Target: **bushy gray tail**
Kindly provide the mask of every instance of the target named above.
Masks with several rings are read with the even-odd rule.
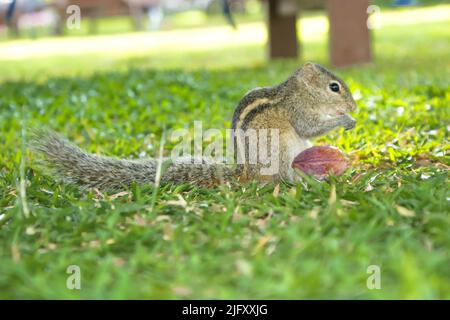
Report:
[[[75,146],[59,135],[51,131],[35,130],[32,135],[29,145],[32,150],[43,155],[45,166],[51,169],[51,171],[58,178],[68,183],[72,183],[84,187],[94,187],[103,190],[113,190],[125,186],[129,186],[134,182],[139,184],[144,183],[154,183],[157,164],[156,159],[140,160],[125,160],[108,157],[100,157],[86,152]]]

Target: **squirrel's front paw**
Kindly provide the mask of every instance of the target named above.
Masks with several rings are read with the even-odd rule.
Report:
[[[342,116],[343,128],[344,126],[345,130],[349,130],[354,128],[356,124],[356,120],[347,114]]]

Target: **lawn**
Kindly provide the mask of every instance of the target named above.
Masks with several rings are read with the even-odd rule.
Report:
[[[93,153],[129,157],[157,156],[162,131],[193,126],[194,121],[204,121],[204,127],[224,129],[229,127],[234,108],[243,94],[253,87],[275,84],[283,80],[305,60],[313,60],[326,65],[326,20],[319,13],[301,21],[303,47],[303,60],[266,63],[263,25],[257,22],[245,23],[235,33],[224,26],[182,31],[162,31],[154,34],[136,33],[58,39],[20,40],[0,43],[0,298],[114,299],[125,298],[202,298],[241,299],[254,298],[445,299],[450,299],[450,196],[449,192],[450,68],[450,5],[411,10],[394,10],[382,12],[382,27],[374,31],[375,63],[336,71],[349,85],[358,105],[357,128],[347,132],[337,130],[314,142],[339,147],[351,159],[351,168],[342,176],[319,182],[309,179],[301,184],[223,186],[212,189],[168,185],[157,188],[136,185],[124,192],[107,194],[92,190],[85,191],[55,181],[36,165],[36,157],[25,148],[29,127],[50,127]],[[81,271],[81,290],[69,290],[66,285],[69,265],[78,265]],[[380,266],[382,289],[368,290],[368,266]],[[172,143],[166,142],[165,152],[169,154]]]

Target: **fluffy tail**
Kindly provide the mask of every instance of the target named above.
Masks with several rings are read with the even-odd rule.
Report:
[[[32,150],[43,155],[45,166],[51,169],[52,173],[65,182],[75,184],[84,187],[93,187],[104,190],[117,189],[124,186],[130,186],[133,182],[140,183],[150,183],[154,182],[157,165],[157,161],[153,159],[143,160],[126,160],[109,157],[100,157],[86,152],[75,146],[59,135],[53,132],[41,131],[35,131],[32,135],[29,145]]]
[[[29,144],[31,149],[38,153],[43,155],[45,166],[51,169],[55,176],[67,183],[71,183],[84,187],[93,187],[103,190],[115,190],[125,186],[129,186],[133,183],[142,184],[154,184],[158,163],[157,159],[135,160],[128,160],[97,156],[86,152],[75,146],[54,132],[35,131]],[[219,164],[207,159],[201,159],[197,161],[193,158],[188,157],[171,160],[166,158],[163,159],[161,181],[163,183],[174,183],[179,184],[186,183],[199,186],[211,187],[231,180],[236,178],[236,170],[224,164]]]

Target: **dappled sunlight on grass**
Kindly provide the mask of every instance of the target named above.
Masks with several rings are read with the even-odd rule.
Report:
[[[144,53],[156,53],[163,54],[167,52],[174,51],[179,54],[183,52],[200,51],[207,49],[222,49],[228,46],[235,46],[245,44],[262,44],[265,38],[265,32],[263,23],[253,23],[241,26],[236,32],[227,26],[202,29],[149,32],[138,32],[115,35],[102,35],[86,37],[51,38],[39,40],[19,40],[14,42],[2,44],[0,50],[0,59],[17,59],[36,58],[65,55],[67,56],[85,54],[98,54],[116,56],[142,55]]]

